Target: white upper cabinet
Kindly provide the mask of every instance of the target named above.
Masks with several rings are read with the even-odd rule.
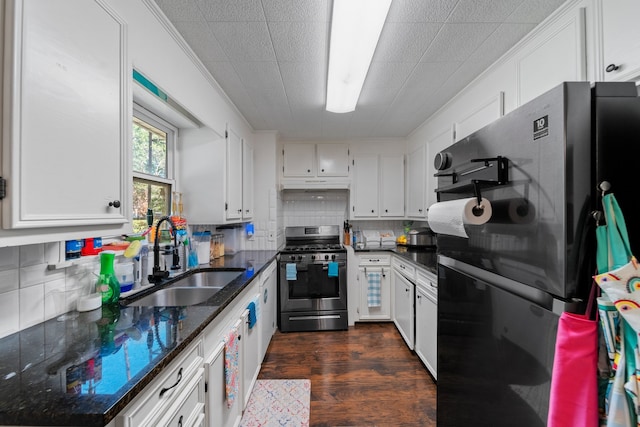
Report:
[[[317,176],[337,176],[346,177],[349,173],[349,149],[347,144],[317,144],[316,148],[317,152]]]
[[[6,2],[4,34],[4,109],[3,113],[2,176],[6,181],[6,196],[2,201],[2,225],[4,229],[39,229],[46,234],[45,228],[60,227],[100,231],[103,236],[109,231],[120,232],[130,230],[130,163],[131,113],[130,90],[131,70],[127,56],[126,24],[102,0],[53,2],[44,0],[14,0]]]
[[[251,219],[253,216],[254,208],[253,204],[254,194],[254,150],[252,145],[248,141],[244,140],[242,142],[242,156],[243,160],[242,171],[242,208],[243,210],[242,215],[243,219]]]
[[[315,176],[315,144],[288,143],[290,144],[284,144],[283,153],[284,158],[283,167],[283,177],[310,177]]]
[[[603,75],[605,81],[636,79],[640,74],[640,27],[637,22],[640,15],[640,3],[636,0],[601,0],[597,2],[601,10],[602,23]]]
[[[377,217],[379,214],[379,193],[378,189],[379,175],[379,163],[377,154],[360,154],[354,156],[354,175],[352,179],[353,188],[351,192],[351,200],[352,206],[351,213],[353,218],[364,217]]]
[[[426,203],[426,171],[427,167],[426,162],[426,150],[423,143],[407,156],[407,198],[406,202],[407,208],[407,216],[409,217],[422,219],[426,217],[427,208]]]
[[[317,144],[309,143],[285,143],[283,146],[283,178],[290,178],[340,177],[349,177],[349,148],[347,144],[335,143],[321,143]]]
[[[243,185],[243,142],[241,137],[232,129],[228,127],[226,138],[227,155],[226,180],[227,185],[225,206],[226,214],[226,219],[230,221],[242,219]]]
[[[404,217],[404,155],[356,154],[354,158],[354,171],[352,179],[353,187],[351,193],[351,218],[359,218]]]

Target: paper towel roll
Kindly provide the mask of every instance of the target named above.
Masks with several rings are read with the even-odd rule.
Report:
[[[473,209],[477,207],[477,198],[468,198],[436,203],[429,207],[427,220],[432,231],[439,234],[446,234],[461,237],[468,238],[465,228],[465,224],[472,225],[482,225],[490,220],[492,213],[492,208],[490,202],[482,197],[479,209]]]

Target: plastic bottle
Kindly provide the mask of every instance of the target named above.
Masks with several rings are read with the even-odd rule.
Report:
[[[111,251],[104,251],[100,253],[100,264],[101,264],[99,277],[96,283],[96,291],[102,295],[102,304],[113,304],[118,302],[120,294],[120,285],[114,273],[114,264],[115,252]]]

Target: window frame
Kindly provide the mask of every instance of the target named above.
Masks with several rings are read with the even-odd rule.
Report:
[[[166,133],[166,157],[167,155],[166,173],[167,177],[165,178],[133,170],[133,163],[131,163],[132,180],[131,183],[132,189],[135,181],[140,181],[146,183],[156,183],[170,186],[166,209],[169,215],[172,202],[172,198],[176,188],[175,170],[176,154],[176,143],[178,136],[178,128],[166,120],[144,107],[134,101],[133,106],[133,112],[131,120],[132,126],[134,119],[138,119]],[[133,205],[131,213],[133,221]]]

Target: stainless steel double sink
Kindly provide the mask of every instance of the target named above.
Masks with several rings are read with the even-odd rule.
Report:
[[[127,304],[129,306],[186,306],[199,304],[204,302],[220,291],[228,284],[244,273],[245,269],[233,269],[229,270],[212,270],[198,271],[187,275],[177,280],[168,286],[159,289],[139,299],[133,301]]]

